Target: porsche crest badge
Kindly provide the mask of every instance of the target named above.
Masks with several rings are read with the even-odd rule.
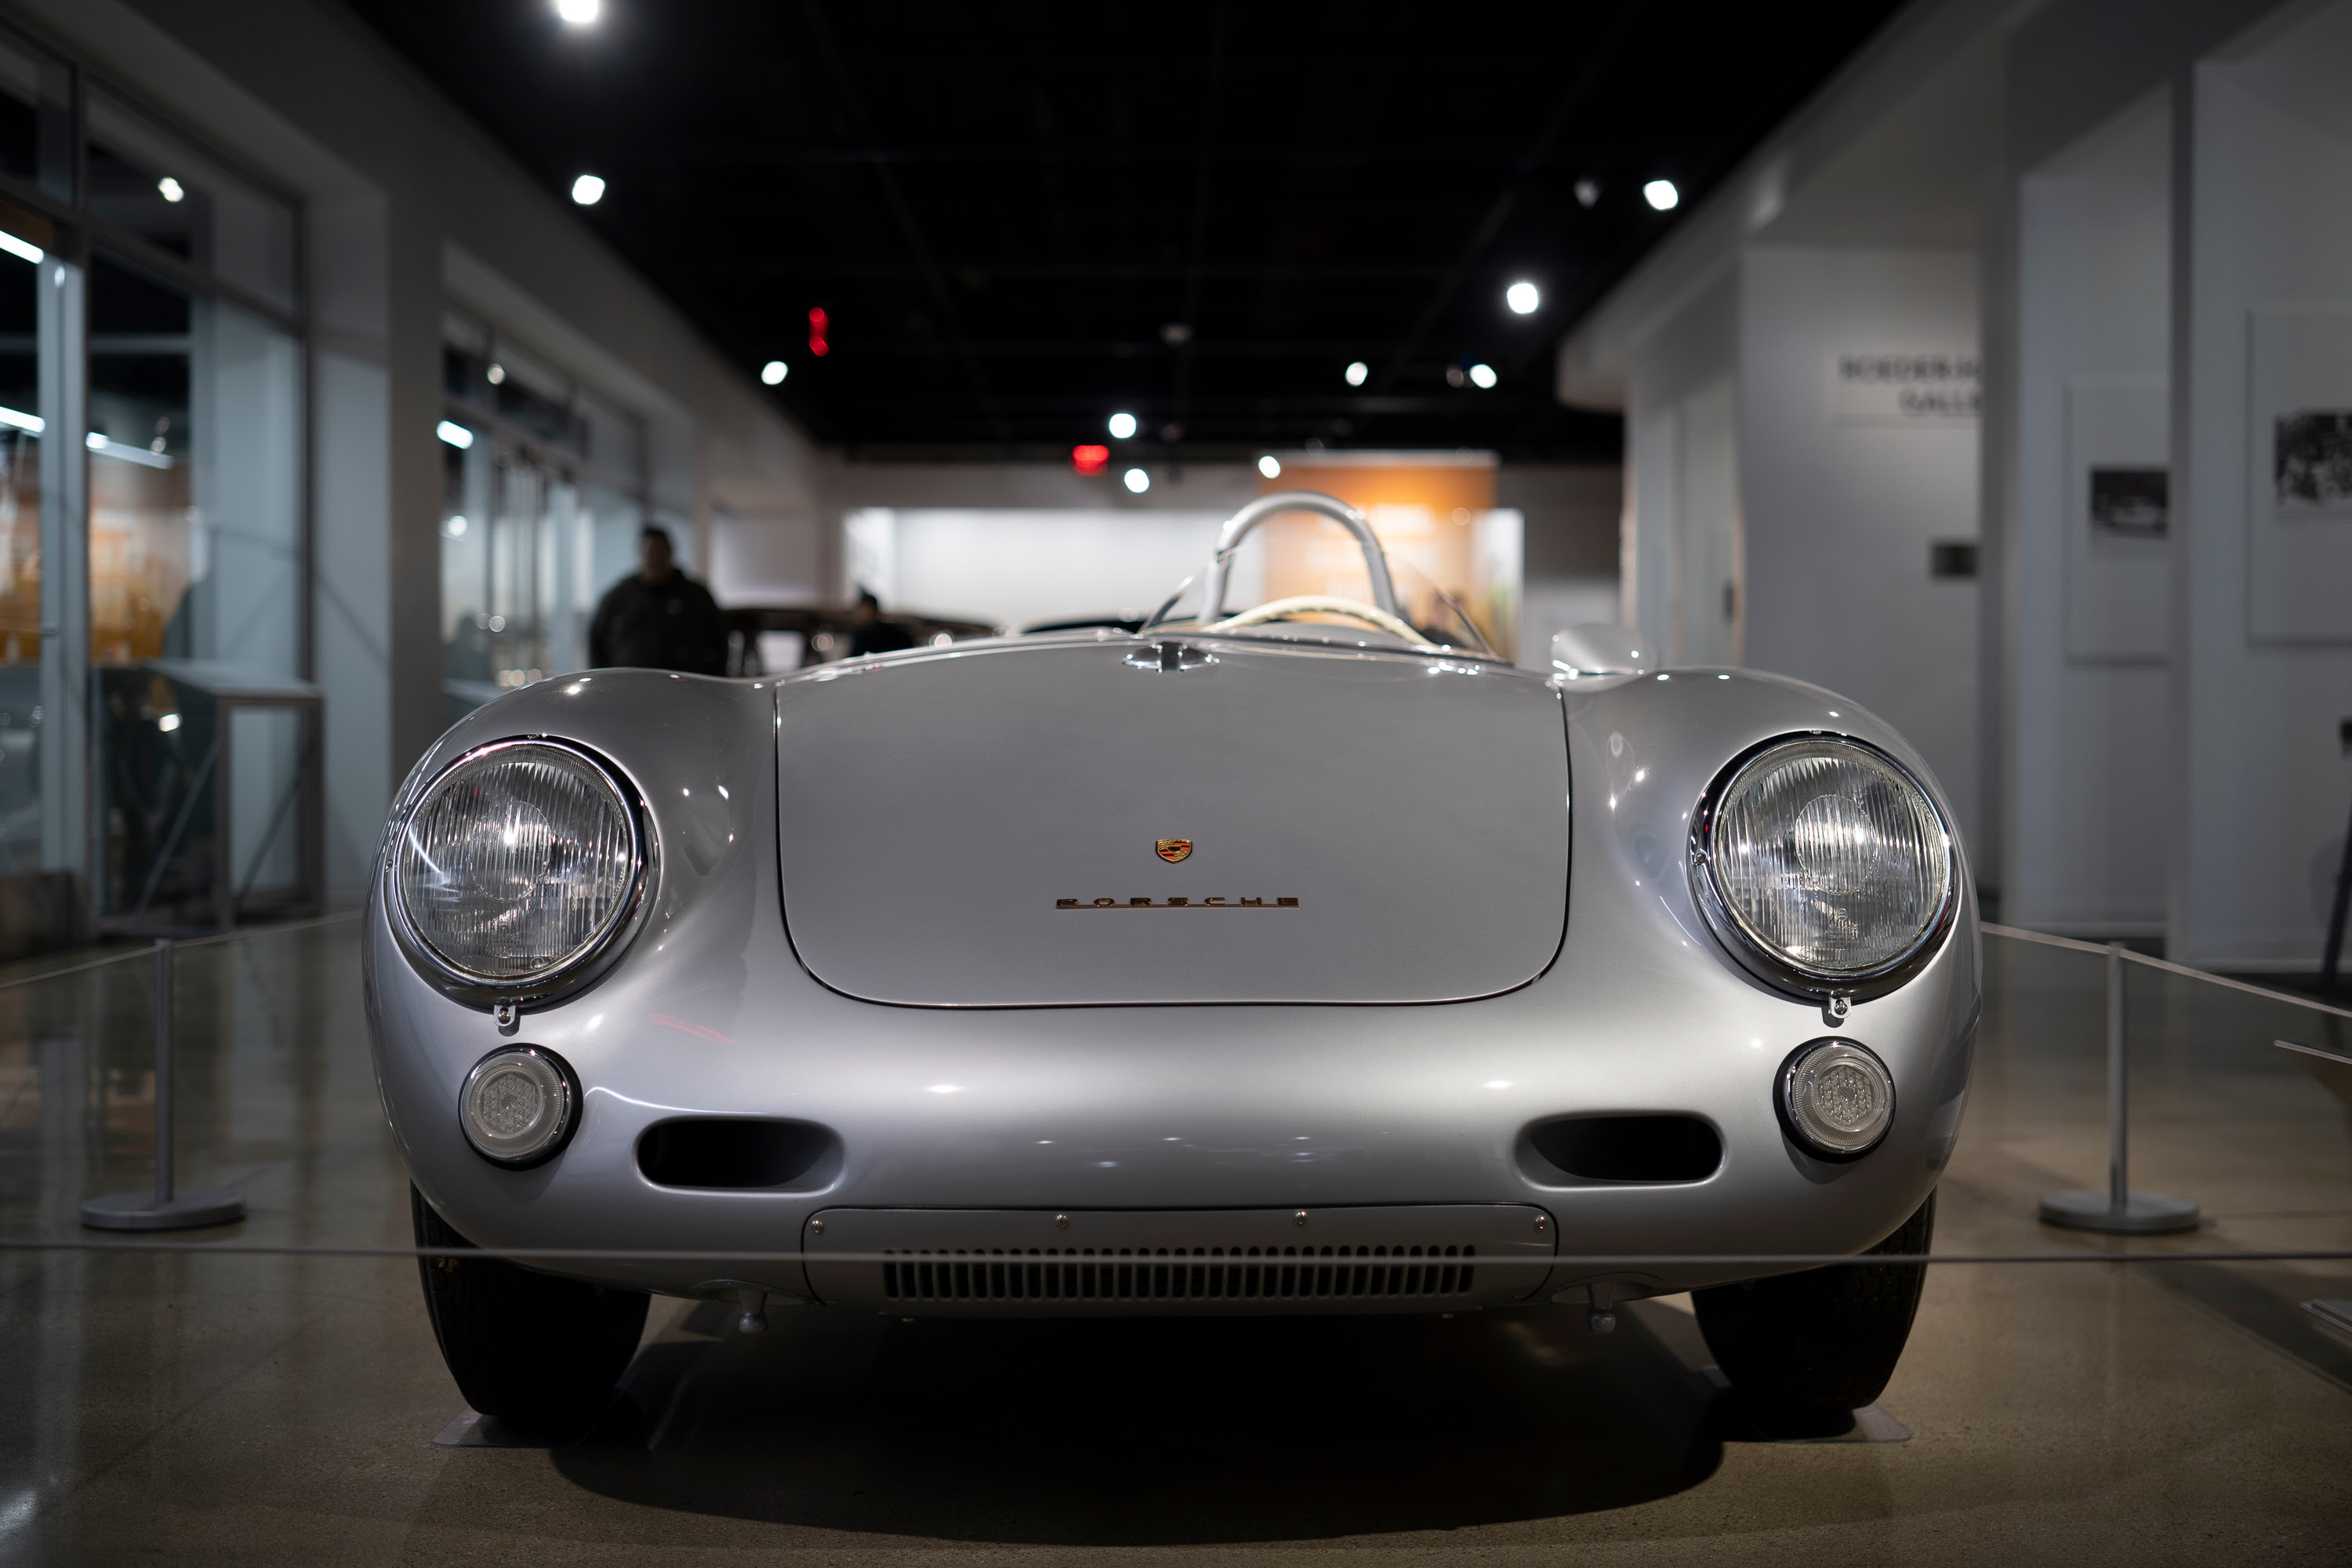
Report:
[[[1185,860],[1192,852],[1193,845],[1192,840],[1185,838],[1163,838],[1155,841],[1155,851],[1160,858],[1171,864]]]

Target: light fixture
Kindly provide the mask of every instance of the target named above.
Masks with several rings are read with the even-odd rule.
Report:
[[[1664,179],[1649,181],[1643,187],[1643,192],[1645,201],[1654,209],[1660,211],[1671,210],[1679,204],[1679,193],[1673,182]]]
[[[0,425],[26,431],[38,436],[45,428],[45,421],[42,417],[11,408],[0,406]]]
[[[180,728],[181,715],[176,712],[169,712],[160,716],[157,721],[158,731],[167,733],[175,731]]]
[[[1344,377],[1349,386],[1361,386],[1369,377],[1369,366],[1365,362],[1358,361],[1349,363],[1345,369]]]
[[[46,258],[41,248],[12,234],[0,231],[0,250],[37,265]]]
[[[1133,415],[1126,412],[1116,412],[1109,416],[1107,426],[1109,434],[1114,439],[1125,440],[1135,437],[1139,423]]]
[[[1132,468],[1124,472],[1123,480],[1126,488],[1132,493],[1140,494],[1150,489],[1150,480],[1147,472],[1139,468]]]
[[[1107,466],[1110,456],[1108,447],[1098,444],[1076,445],[1072,449],[1071,459],[1074,471],[1084,478],[1101,473]]]
[[[466,426],[448,420],[442,420],[436,427],[436,435],[444,442],[461,450],[470,448],[476,439],[475,433]]]
[[[761,371],[760,377],[762,384],[772,386],[781,384],[788,375],[788,366],[780,360],[767,362]]]
[[[576,178],[571,188],[571,196],[574,203],[584,206],[596,205],[605,193],[605,181],[600,176],[583,174]]]
[[[526,1168],[547,1161],[562,1151],[576,1128],[581,1092],[570,1066],[552,1052],[534,1045],[500,1046],[477,1063],[460,1089],[460,1123],[470,1144],[488,1162],[511,1168]]]
[[[1540,291],[1533,281],[1521,280],[1510,284],[1506,292],[1506,302],[1512,312],[1521,315],[1532,314],[1540,305]]]
[[[1800,1047],[1786,1061],[1780,1071],[1776,1108],[1785,1127],[1811,1152],[1832,1161],[1851,1160],[1867,1152],[1883,1139],[1891,1123],[1895,1105],[1895,1089],[1886,1068],[1868,1048],[1844,1040],[1823,1038]]]
[[[1589,176],[1576,180],[1573,189],[1574,196],[1581,207],[1590,208],[1596,204],[1601,193],[1600,182]]]
[[[1282,471],[1282,466],[1276,458],[1268,453],[1258,459],[1257,468],[1262,476],[1269,479],[1278,478]]]
[[[446,531],[451,538],[459,538],[465,535],[468,527],[467,519],[462,515],[453,515],[447,520]]]
[[[601,0],[554,0],[554,10],[564,23],[576,26],[591,26],[598,20],[601,13]]]
[[[488,367],[486,373],[486,380],[494,386],[503,384],[507,373],[502,364],[492,362]]]
[[[822,307],[811,308],[807,314],[809,326],[808,348],[813,356],[823,358],[829,354],[829,316]]]
[[[1491,389],[1497,384],[1498,377],[1495,370],[1488,364],[1480,362],[1470,366],[1467,373],[1470,381],[1481,390]]]
[[[166,175],[157,181],[157,189],[168,203],[179,203],[185,197],[185,190],[175,178]]]

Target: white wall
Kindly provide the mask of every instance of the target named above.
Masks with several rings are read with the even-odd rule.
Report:
[[[892,529],[887,580],[868,584],[889,607],[1015,627],[1051,620],[1148,616],[1184,579],[1202,571],[1228,510],[1102,511],[1075,509],[1053,510],[916,508],[871,510],[860,521]],[[1228,604],[1245,606],[1262,597],[1263,550],[1247,542],[1236,557]]]
[[[2160,934],[2165,916],[2169,592],[2168,542],[2095,534],[2089,513],[2089,469],[2098,465],[2165,467],[2168,459],[2170,113],[2159,92],[2024,175],[2019,189],[2013,495],[2002,521],[2011,642],[2008,664],[2021,673],[2010,699],[2002,887],[2004,919],[2035,929],[2103,935]]]
[[[2336,723],[2352,710],[2352,514],[2297,521],[2277,517],[2267,459],[2274,414],[2299,408],[2352,410],[2352,4],[2294,8],[2282,24],[2194,68],[2181,247],[2186,334],[2175,350],[2177,490],[2185,491],[2173,595],[2175,768],[2168,944],[2173,956],[2194,964],[2308,967],[2315,960],[2352,790],[2352,762],[2338,749]],[[2300,366],[2279,363],[2298,348],[2322,350]]]
[[[1654,642],[1668,663],[1738,663],[1738,618],[1744,611],[1745,587],[1738,583],[1738,433],[1735,391],[1738,345],[1738,293],[1736,268],[1728,268],[1633,345],[1627,356],[1625,528],[1622,565],[1624,618]],[[1733,584],[1733,616],[1723,616],[1720,576]]]
[[[1967,251],[1749,247],[1740,268],[1740,433],[1746,574],[1746,663],[1831,687],[1893,723],[1924,754],[1953,802],[1965,837],[1977,820],[1976,591],[1973,581],[1930,579],[1930,545],[1938,540],[1974,540],[1978,531],[1978,434],[1974,418],[1905,411],[1890,387],[1839,388],[1841,354],[1976,354],[1976,258]]]

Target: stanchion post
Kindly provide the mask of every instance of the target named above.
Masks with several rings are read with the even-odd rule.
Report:
[[[176,1189],[173,1105],[175,956],[171,938],[159,938],[154,948],[152,993],[153,1033],[154,1178],[152,1193],[114,1194],[88,1200],[82,1207],[82,1224],[89,1227],[121,1230],[152,1230],[200,1227],[227,1224],[243,1218],[247,1208],[241,1193],[230,1188],[198,1188],[182,1192]]]
[[[2039,1203],[2039,1216],[2043,1223],[2108,1234],[2158,1234],[2196,1229],[2200,1211],[2194,1202],[2161,1194],[2130,1192],[2128,1177],[2128,1058],[2126,1027],[2126,950],[2122,942],[2110,942],[2106,953],[2106,1037],[2110,1181],[2107,1191],[2073,1190],[2048,1194]]]

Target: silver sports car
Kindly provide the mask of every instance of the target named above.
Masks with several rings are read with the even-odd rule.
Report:
[[[472,712],[425,755],[394,803],[367,924],[368,1001],[381,1092],[413,1181],[419,1244],[541,1256],[425,1258],[425,1296],[451,1372],[476,1409],[522,1426],[574,1426],[600,1409],[639,1341],[650,1292],[740,1301],[745,1329],[787,1303],[921,1317],[1402,1313],[1559,1302],[1606,1331],[1615,1302],[1687,1289],[1724,1372],[1751,1409],[1820,1414],[1875,1399],[1908,1336],[1923,1266],[1894,1260],[1801,1269],[1756,1256],[1923,1253],[1965,1099],[1980,988],[1977,911],[1949,805],[1916,752],[1877,719],[1822,689],[1740,670],[1655,668],[1631,634],[1600,627],[1556,638],[1549,671],[1521,670],[1399,595],[1371,529],[1342,502],[1300,492],[1259,500],[1225,524],[1202,578],[1145,626],[961,642],[743,681],[614,669],[542,681]],[[1370,596],[1224,605],[1234,549],[1265,517],[1298,509],[1328,516],[1361,542]]]

